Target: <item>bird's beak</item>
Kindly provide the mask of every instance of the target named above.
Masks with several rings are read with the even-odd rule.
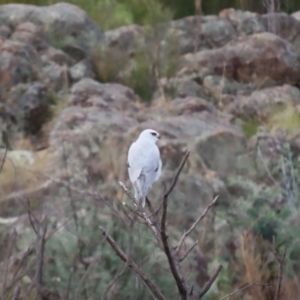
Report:
[[[161,136],[159,134],[157,138],[160,139],[161,139]]]

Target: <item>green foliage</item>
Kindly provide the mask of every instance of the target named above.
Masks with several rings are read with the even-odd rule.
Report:
[[[69,283],[71,287],[70,294],[70,299],[87,299],[88,295],[92,295],[93,299],[99,299],[103,296],[108,285],[115,275],[124,265],[123,261],[116,255],[110,246],[104,239],[98,225],[100,225],[107,229],[109,233],[123,250],[132,257],[161,289],[163,293],[170,296],[170,298],[175,297],[177,292],[174,288],[174,282],[172,277],[166,271],[166,266],[167,262],[165,257],[153,242],[149,242],[152,237],[146,227],[140,226],[136,226],[133,228],[127,228],[122,221],[107,215],[108,212],[101,210],[101,212],[94,208],[87,206],[78,213],[79,217],[78,222],[79,226],[77,231],[74,222],[70,222],[53,235],[46,245],[46,251],[45,256],[48,262],[44,268],[44,280],[47,287],[54,291],[58,291],[62,295],[65,293]],[[115,288],[113,289],[114,293],[113,299],[129,299],[134,296],[135,299],[153,299],[148,291],[131,270],[127,268],[123,275],[119,279]],[[86,269],[83,264],[79,262],[80,251],[83,258],[91,262]],[[80,236],[80,242],[77,241]]]
[[[257,119],[253,118],[248,118],[250,119],[245,120],[242,126],[242,129],[246,137],[249,138],[255,135],[259,126],[259,123]]]
[[[156,86],[156,80],[153,68],[145,51],[145,49],[141,48],[136,51],[134,61],[134,65],[132,70],[129,75],[125,80],[126,84],[132,88],[139,95],[143,101],[148,102],[151,100],[152,94]]]

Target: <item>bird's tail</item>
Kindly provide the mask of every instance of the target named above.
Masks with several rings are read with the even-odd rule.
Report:
[[[139,204],[140,205],[143,207],[145,207],[145,199],[147,194],[145,182],[145,175],[143,174],[142,173],[134,184],[135,194],[135,198]]]

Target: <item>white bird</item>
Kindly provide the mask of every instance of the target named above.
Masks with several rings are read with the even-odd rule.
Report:
[[[158,180],[161,174],[162,163],[160,157],[160,153],[159,149],[156,144],[156,143],[160,137],[159,133],[154,130],[150,129],[146,129],[140,134],[138,139],[130,146],[128,154],[127,167],[128,165],[128,173],[131,181],[134,187],[135,193],[135,198],[139,204],[144,208],[146,197],[154,182]]]

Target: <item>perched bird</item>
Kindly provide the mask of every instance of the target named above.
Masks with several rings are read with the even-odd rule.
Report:
[[[135,198],[139,204],[144,208],[146,197],[154,182],[158,180],[161,174],[162,162],[161,162],[159,149],[156,144],[156,143],[160,137],[159,133],[154,130],[150,129],[146,129],[140,134],[138,139],[130,146],[128,154],[128,158],[127,163],[129,176],[132,183],[134,187],[135,193]]]

